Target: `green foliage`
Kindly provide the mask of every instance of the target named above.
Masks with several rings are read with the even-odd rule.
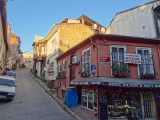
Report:
[[[46,84],[49,89],[52,89],[52,85],[50,80],[48,80],[47,79]]]
[[[126,63],[122,63],[120,67],[122,68],[120,69],[124,72],[127,72],[128,70],[128,64]]]
[[[37,76],[38,79],[42,81],[42,82],[46,84],[46,86],[50,89],[52,89],[52,85],[50,80],[47,80],[43,77],[41,77]]]
[[[113,63],[112,66],[112,70],[114,71],[118,71],[120,67],[118,63]]]
[[[61,76],[66,76],[66,70],[62,70],[61,72]]]

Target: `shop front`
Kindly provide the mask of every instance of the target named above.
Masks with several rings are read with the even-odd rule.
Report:
[[[150,80],[128,79],[115,78],[97,77],[92,77],[88,78],[78,78],[71,81],[70,84],[75,85],[82,85],[82,89],[81,102],[82,106],[94,113],[94,115],[98,117],[101,120],[157,120],[158,116],[156,118],[156,114],[160,112],[160,99],[156,99],[156,95],[155,94],[160,88],[160,80],[154,80],[150,81]]]

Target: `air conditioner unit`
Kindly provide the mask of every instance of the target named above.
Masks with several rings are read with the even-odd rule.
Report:
[[[77,63],[81,62],[80,61],[80,58],[79,60],[78,56],[74,56],[72,59],[72,64]]]

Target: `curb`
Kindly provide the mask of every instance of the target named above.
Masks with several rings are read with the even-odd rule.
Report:
[[[53,94],[49,92],[38,80],[36,80],[34,76],[29,72],[29,74],[41,87],[54,99],[63,109],[64,110],[65,110],[73,116],[78,120],[83,120],[81,119],[73,112],[66,106],[62,103],[60,102],[56,96],[52,95]]]

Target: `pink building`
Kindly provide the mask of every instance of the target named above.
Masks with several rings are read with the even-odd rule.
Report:
[[[77,90],[78,98],[78,103],[83,107],[84,107],[96,116],[101,120],[112,119],[116,120],[120,119],[125,120],[132,116],[133,117],[144,120],[156,120],[160,119],[160,99],[160,58],[160,49],[159,45],[160,41],[157,39],[151,39],[145,38],[124,36],[114,35],[98,34],[94,34],[86,39],[82,42],[69,50],[57,58],[58,66],[57,80],[53,82],[53,86],[58,89],[58,96],[65,99],[65,90],[74,88]]]

